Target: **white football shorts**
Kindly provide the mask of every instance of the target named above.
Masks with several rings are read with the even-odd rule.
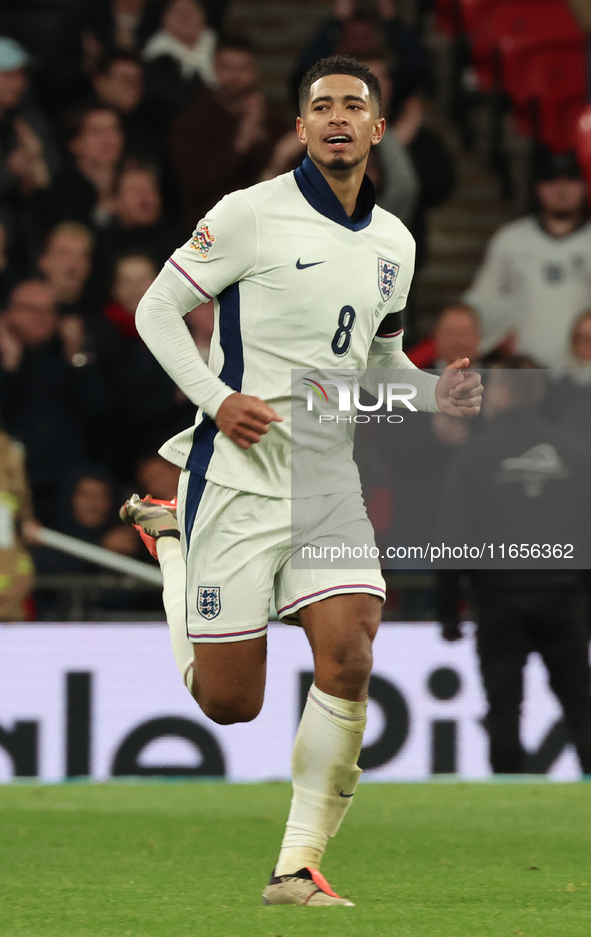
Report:
[[[186,607],[188,636],[193,643],[235,642],[263,636],[267,630],[270,599],[274,597],[280,620],[290,624],[299,624],[299,609],[333,595],[352,593],[369,593],[385,600],[385,586],[378,559],[363,561],[364,568],[304,568],[294,568],[291,556],[301,550],[308,531],[317,553],[324,543],[338,542],[359,549],[359,544],[375,548],[374,534],[360,493],[328,495],[294,502],[290,499],[273,498],[218,486],[189,471],[183,471],[179,480],[178,517],[187,569]],[[298,536],[293,536],[294,509],[297,517],[306,518]]]

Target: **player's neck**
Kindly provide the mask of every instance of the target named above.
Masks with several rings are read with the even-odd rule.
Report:
[[[318,163],[310,157],[342,205],[347,215],[351,217],[354,213],[361,185],[365,174],[366,160],[348,170],[331,170],[325,166]]]

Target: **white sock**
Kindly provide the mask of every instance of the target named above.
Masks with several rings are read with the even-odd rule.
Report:
[[[319,869],[328,839],[336,835],[344,816],[351,804],[353,795],[362,772],[357,765],[366,721],[367,701],[353,702],[333,697],[321,691],[313,684],[310,691],[295,740],[292,759],[293,798],[275,874],[283,876],[308,866]]]
[[[186,585],[186,568],[180,542],[176,538],[165,536],[156,539],[156,547],[164,581],[163,600],[174,656],[183,681],[191,693],[192,690],[194,651],[192,643],[187,636],[185,599]]]

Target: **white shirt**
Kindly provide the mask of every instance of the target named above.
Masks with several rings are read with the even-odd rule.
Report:
[[[217,38],[213,29],[206,27],[202,32],[196,44],[192,47],[188,47],[166,31],[159,31],[150,38],[142,53],[142,57],[145,61],[150,62],[162,56],[170,56],[178,62],[184,79],[188,79],[197,74],[209,87],[215,87],[214,57]]]
[[[298,170],[224,197],[199,225],[192,239],[175,252],[138,307],[137,323],[140,334],[174,380],[200,408],[195,426],[171,439],[160,451],[164,457],[222,486],[278,497],[290,497],[290,432],[292,369],[366,369],[369,363],[375,367],[414,368],[402,351],[402,315],[414,270],[414,241],[400,220],[374,205],[373,185],[365,178],[358,203],[365,203],[362,219],[353,223],[316,166],[307,158]],[[215,325],[208,368],[201,362],[200,378],[192,385],[186,359],[190,346],[173,348],[175,338],[164,324],[162,308],[154,300],[161,286],[170,284],[170,274],[177,278],[179,292],[189,292],[184,311],[215,297]],[[248,450],[242,450],[216,428],[213,420],[222,401],[234,391],[262,398],[285,419],[270,425],[268,434]],[[435,388],[438,378],[413,369],[419,392],[414,402],[418,408],[436,411]],[[380,338],[375,335],[387,316]],[[169,327],[174,310],[168,309]],[[327,490],[336,490],[327,479]]]
[[[484,262],[471,288],[462,298],[479,312],[483,330],[482,352],[494,348],[506,335],[513,333],[516,338],[516,351],[531,356],[544,366],[558,368],[567,366],[570,355],[570,340],[573,324],[580,313],[591,307],[591,223],[587,223],[571,235],[560,239],[552,237],[543,230],[536,219],[530,216],[504,226],[491,240]]]

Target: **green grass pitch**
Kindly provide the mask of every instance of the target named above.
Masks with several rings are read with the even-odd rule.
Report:
[[[514,937],[588,937],[591,933],[591,784],[474,784],[362,785],[338,838],[329,845],[323,869],[336,891],[355,900],[356,908],[263,908],[259,897],[277,853],[291,792],[287,784],[231,785],[210,783],[9,786],[0,788],[0,937],[219,937],[404,937]]]

